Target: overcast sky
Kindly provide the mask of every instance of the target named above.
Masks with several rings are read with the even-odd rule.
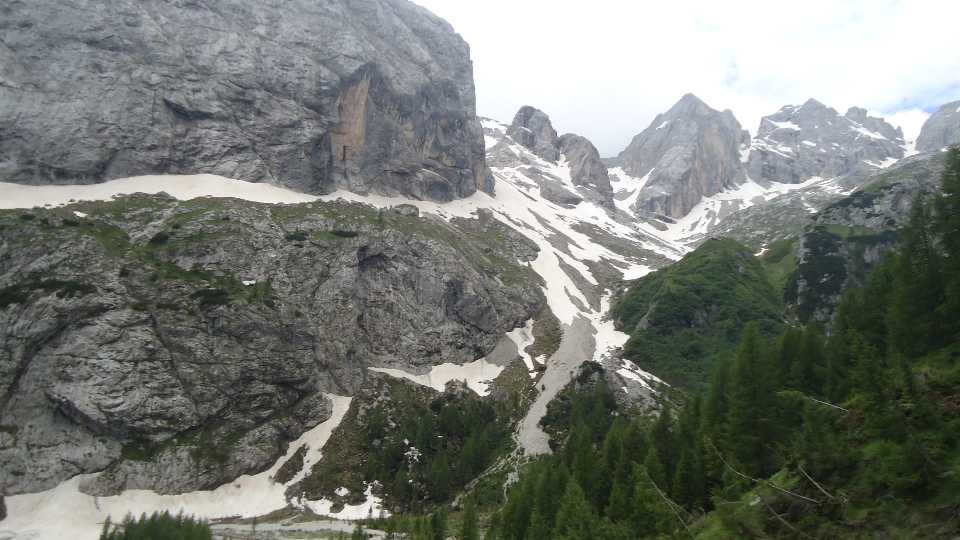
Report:
[[[475,72],[479,113],[508,123],[521,105],[530,104],[549,113],[558,132],[575,132],[590,138],[605,156],[617,154],[638,133],[688,91],[694,93],[717,110],[731,109],[749,132],[754,134],[761,118],[787,104],[799,104],[811,96],[843,113],[854,104],[883,115],[914,137],[929,111],[960,96],[960,0],[751,0],[732,2],[713,0],[413,0],[449,21],[470,45]]]

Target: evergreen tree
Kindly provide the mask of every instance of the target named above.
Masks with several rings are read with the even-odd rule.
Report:
[[[727,421],[729,431],[727,443],[734,457],[745,468],[747,473],[757,477],[769,471],[772,467],[772,457],[766,449],[767,444],[773,442],[773,417],[775,413],[775,405],[770,373],[767,367],[764,344],[756,324],[750,323],[745,328],[741,343],[738,349],[730,383],[729,402],[729,409]]]
[[[960,147],[955,146],[948,151],[945,160],[945,169],[941,181],[942,193],[937,202],[937,227],[946,257],[945,262],[946,271],[945,300],[939,310],[939,315],[947,327],[948,336],[954,341],[960,339],[960,319],[957,315],[960,311]]]
[[[584,493],[575,478],[571,477],[561,501],[552,538],[559,540],[594,540],[597,518]]]
[[[478,521],[477,507],[474,499],[470,497],[466,500],[462,522],[460,536],[460,540],[479,540]]]
[[[940,255],[935,248],[931,230],[932,221],[927,204],[922,200],[916,200],[913,206],[909,223],[902,231],[903,240],[899,254],[894,257],[893,282],[890,307],[887,314],[889,345],[893,351],[911,358],[916,357],[941,344],[943,333],[938,307],[943,299],[944,291],[940,266]]]

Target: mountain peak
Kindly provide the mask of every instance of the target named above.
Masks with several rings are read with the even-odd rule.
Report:
[[[819,101],[813,98],[809,98],[801,107],[801,109],[829,109],[826,105]]]
[[[527,104],[519,109],[507,131],[509,136],[541,158],[554,162],[558,160],[560,154],[558,148],[559,142],[558,135],[548,115],[543,111]]]
[[[720,112],[710,107],[696,96],[688,92],[669,111],[656,117],[653,124],[635,137],[618,158],[626,174],[639,178],[650,175],[645,187],[635,203],[635,209],[645,213],[663,215],[675,218],[684,216],[704,197],[715,194],[727,187],[739,184],[744,177],[738,148],[750,138],[730,111]]]
[[[960,99],[943,105],[926,120],[917,139],[917,150],[925,152],[938,151],[947,146],[960,144]]]
[[[694,114],[699,115],[706,115],[717,112],[706,104],[705,102],[692,93],[687,93],[680,98],[665,114],[668,118],[677,116]]]

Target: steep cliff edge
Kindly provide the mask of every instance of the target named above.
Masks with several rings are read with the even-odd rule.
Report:
[[[447,23],[406,0],[337,0],[319,3],[303,0],[276,3],[230,0],[214,3],[174,1],[159,3],[94,1],[77,4],[40,0],[6,2],[0,10],[0,181],[33,184],[95,183],[110,179],[155,173],[211,173],[250,181],[274,183],[309,193],[325,193],[341,188],[361,193],[374,192],[445,201],[493,189],[493,180],[485,164],[481,127],[475,115],[475,94],[468,46]]]

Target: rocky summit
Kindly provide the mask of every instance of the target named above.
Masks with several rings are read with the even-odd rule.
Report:
[[[648,128],[636,136],[619,155],[618,162],[626,173],[638,178],[648,178],[634,205],[635,211],[677,219],[687,214],[702,198],[736,186],[745,179],[739,157],[741,148],[749,143],[749,134],[743,130],[731,111],[717,112],[691,93],[687,94],[667,112],[657,116]]]
[[[530,106],[523,106],[515,115],[505,134],[511,140],[528,150],[539,158],[550,164],[557,164],[562,160],[569,168],[567,175],[575,188],[576,194],[563,187],[562,182],[546,173],[541,169],[537,179],[545,198],[559,204],[578,204],[581,199],[586,198],[608,208],[613,208],[612,192],[607,168],[603,163],[595,146],[585,137],[570,133],[558,136],[549,116],[545,112]],[[508,153],[506,158],[507,163],[515,158],[516,153]],[[492,135],[495,145],[498,139],[495,129]],[[503,161],[497,161],[497,165],[505,165]]]
[[[925,123],[916,142],[917,151],[928,152],[939,151],[951,145],[960,144],[960,100],[942,105]]]
[[[903,133],[880,118],[868,116],[866,110],[853,107],[843,116],[812,98],[800,106],[785,106],[775,114],[762,118],[756,137],[751,144],[747,168],[748,173],[752,179],[785,183],[801,183],[813,177],[840,178],[849,186],[856,186],[867,176],[878,169],[886,168],[905,155]]]
[[[485,162],[481,129],[475,114],[474,85],[468,47],[446,22],[405,0],[361,0],[258,2],[243,0],[162,3],[98,0],[79,4],[40,0],[7,2],[0,9],[0,32],[4,41],[0,61],[0,181],[33,184],[89,183],[144,174],[205,172],[253,182],[269,182],[316,194],[342,189],[447,201],[494,188]]]

